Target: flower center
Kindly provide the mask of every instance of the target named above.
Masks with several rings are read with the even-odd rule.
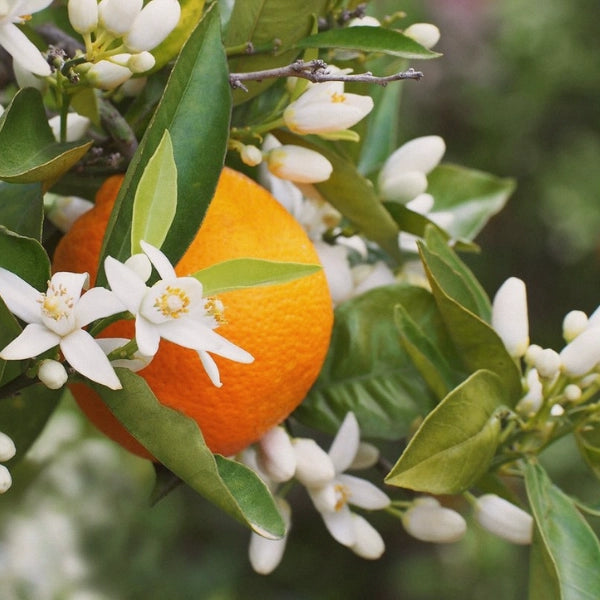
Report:
[[[223,325],[227,322],[224,315],[224,307],[222,302],[216,297],[205,297],[205,303],[204,307],[206,311],[216,322],[217,326]]]
[[[347,100],[346,99],[345,95],[342,93],[340,94],[336,92],[331,95],[331,102],[334,103],[343,103]]]
[[[336,512],[339,511],[347,504],[351,494],[347,487],[339,483],[334,486],[336,498],[335,509]]]
[[[167,286],[167,287],[164,293],[156,299],[154,305],[164,316],[176,319],[189,312],[190,299],[186,292],[182,289],[177,287]]]
[[[42,294],[42,298],[39,300],[43,315],[55,321],[59,321],[61,319],[68,318],[74,306],[74,301],[73,297],[69,295],[65,287],[61,283],[57,286],[49,282],[49,286],[47,292]]]

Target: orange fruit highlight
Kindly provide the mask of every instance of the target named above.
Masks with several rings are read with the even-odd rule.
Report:
[[[252,354],[255,360],[250,364],[240,364],[215,355],[223,385],[219,388],[213,386],[203,368],[196,352],[161,339],[158,352],[148,367],[140,371],[161,403],[184,413],[199,424],[208,446],[213,452],[228,455],[237,453],[287,417],[304,398],[319,372],[328,348],[333,321],[333,309],[324,272],[320,272],[283,284],[227,292],[219,296],[224,305],[226,323],[217,329],[218,333]],[[216,192],[197,235],[176,268],[177,275],[183,276],[218,262],[239,257],[248,257],[315,264],[319,262],[316,251],[301,226],[266,190],[241,173],[225,168],[220,177]],[[117,175],[108,179],[98,191],[95,207],[80,217],[56,247],[53,264],[53,271],[88,272],[93,284],[103,236],[112,207],[123,178]],[[132,452],[148,458],[153,458],[120,424],[94,391],[82,384],[74,384],[70,387],[81,408],[99,429]],[[133,321],[115,323],[101,334],[107,337],[133,337]]]

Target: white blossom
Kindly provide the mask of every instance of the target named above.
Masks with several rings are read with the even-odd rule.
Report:
[[[600,328],[592,327],[584,331],[570,342],[560,353],[560,358],[563,372],[570,377],[578,377],[584,375],[593,369],[600,361]]]
[[[440,31],[438,27],[429,23],[416,23],[411,25],[406,29],[404,31],[404,35],[410,37],[426,48],[430,49],[437,44],[440,38]]]
[[[495,535],[515,544],[525,545],[531,543],[533,532],[533,520],[532,516],[517,506],[494,494],[486,494],[477,498],[475,505],[475,516],[480,525]]]
[[[98,5],[97,0],[69,0],[67,5],[69,21],[74,30],[83,35],[88,34],[95,30],[98,24]]]
[[[444,507],[433,497],[422,497],[416,499],[413,504],[403,515],[402,522],[405,529],[410,535],[422,541],[438,543],[450,543],[455,542],[462,538],[466,531],[466,523],[463,517],[454,510]]]
[[[161,338],[196,351],[214,386],[221,387],[217,365],[208,353],[213,353],[238,362],[247,363],[254,361],[251,355],[213,331],[218,325],[219,308],[213,300],[204,298],[202,284],[194,277],[178,277],[166,256],[159,249],[141,241],[142,250],[156,269],[161,279],[150,287],[146,286],[145,280],[135,271],[111,257],[105,259],[105,272],[112,290],[135,317],[136,341],[141,354],[150,357],[156,354]]]
[[[560,369],[561,361],[559,354],[554,350],[550,348],[545,348],[540,351],[535,358],[534,365],[540,376],[545,379],[551,379],[557,375]]]
[[[260,164],[263,160],[263,156],[261,150],[257,147],[253,145],[243,145],[243,146],[240,152],[240,156],[243,163],[249,166],[256,166]]]
[[[51,4],[52,0],[3,0],[0,4],[0,44],[12,57],[14,62],[31,72],[41,76],[48,76],[51,72],[50,67],[38,49],[17,26],[24,23],[31,14],[41,11]]]
[[[133,25],[135,19],[142,10],[143,0],[101,0],[98,6],[99,20],[104,29],[113,34],[119,36],[128,32]]]
[[[156,61],[154,57],[149,51],[143,51],[138,53],[132,54],[128,61],[126,66],[135,74],[142,73],[148,71],[154,67]]]
[[[133,73],[128,67],[112,61],[118,60],[118,55],[111,60],[103,59],[93,64],[85,73],[88,82],[94,87],[106,90],[111,90],[117,87],[132,77]],[[127,61],[130,55],[127,55]]]
[[[282,498],[276,497],[275,499],[277,506],[286,526],[286,533],[283,538],[274,540],[263,537],[254,532],[251,535],[249,550],[249,558],[251,565],[255,572],[265,575],[271,573],[280,563],[284,553],[287,541],[288,533],[291,523],[291,510],[289,504]]]
[[[94,288],[82,295],[82,291],[88,280],[88,274],[61,272],[54,274],[49,282],[47,291],[42,293],[10,271],[0,268],[0,295],[11,312],[28,324],[19,336],[5,347],[0,353],[0,358],[7,360],[17,360],[34,357],[58,345],[73,369],[92,380],[114,389],[120,389],[121,385],[115,372],[95,340],[83,328],[94,320],[122,312],[125,308],[113,293],[103,288]]]
[[[492,326],[503,342],[509,354],[513,357],[522,357],[529,347],[529,333],[526,288],[523,281],[513,276],[504,282],[497,292],[493,301],[491,322]]]
[[[0,465],[0,494],[5,493],[12,485],[12,478],[8,469],[4,465]]]
[[[279,178],[302,183],[315,183],[328,180],[333,170],[331,163],[321,154],[313,150],[299,146],[293,145],[283,145],[270,150],[264,157],[268,168],[271,173]]]
[[[85,135],[91,123],[90,119],[86,117],[73,112],[69,112],[66,117],[67,121],[66,126],[66,137],[65,141],[70,142],[79,140]],[[49,125],[56,140],[60,142],[60,133],[61,117],[57,115],[48,120]]]
[[[62,363],[51,359],[44,359],[40,364],[38,371],[38,377],[43,384],[50,389],[59,389],[64,386],[68,379],[68,375]]]
[[[282,426],[276,426],[268,431],[258,442],[258,452],[257,457],[259,465],[272,481],[277,482],[284,482],[290,480],[295,474],[297,461],[296,456],[292,442],[288,434]]]
[[[94,204],[88,200],[74,196],[62,196],[48,192],[44,197],[44,204],[47,210],[46,215],[49,220],[62,232],[66,232],[70,230],[74,222],[83,214],[93,208]]]
[[[527,391],[524,397],[519,402],[516,408],[518,412],[526,416],[529,416],[536,413],[542,405],[543,399],[543,386],[540,380],[538,372],[536,368],[531,368],[528,372],[526,377]]]
[[[133,52],[138,52],[151,50],[160,44],[171,32],[175,28],[179,21],[181,10],[179,3],[175,0],[150,0],[135,18],[129,30],[124,37],[124,41],[127,47]]]
[[[574,339],[588,327],[588,318],[585,312],[578,310],[572,310],[563,318],[562,329],[563,337],[567,343],[571,342]]]
[[[11,459],[15,456],[16,452],[16,448],[14,443],[12,439],[6,433],[0,432],[0,462],[5,462]]]

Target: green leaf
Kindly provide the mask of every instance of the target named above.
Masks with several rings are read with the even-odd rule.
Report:
[[[196,422],[177,411],[160,404],[143,378],[126,369],[116,368],[117,372],[124,389],[115,391],[98,384],[91,385],[127,430],[158,460],[193,489],[218,506],[230,515],[260,534],[272,538],[280,538],[284,533],[285,527],[272,496],[265,485],[253,471],[243,465],[219,456],[214,456],[207,447]]]
[[[395,322],[400,333],[403,346],[423,378],[433,392],[440,399],[446,396],[464,377],[456,369],[452,368],[444,355],[429,333],[422,329],[412,318],[404,306],[398,304],[395,308]]]
[[[50,261],[43,247],[38,241],[31,238],[18,235],[0,226],[0,266],[16,274],[38,290],[46,290],[48,281],[50,277]]]
[[[92,144],[92,141],[63,143],[56,142],[48,123],[41,95],[37,89],[27,87],[19,90],[7,108],[0,123],[0,180],[16,183],[28,183],[44,181],[55,181],[67,171],[83,157]]]
[[[437,167],[427,176],[428,182],[427,192],[434,197],[434,205],[432,211],[448,211],[453,215],[453,219],[445,230],[454,238],[458,239],[473,240],[493,215],[499,212],[505,205],[515,188],[515,182],[511,179],[502,179],[483,172],[452,165],[443,164]]]
[[[384,480],[388,484],[434,494],[458,494],[473,485],[487,470],[495,453],[499,441],[500,427],[499,412],[507,402],[504,386],[495,373],[480,369],[447,396],[425,419],[411,440],[398,461]]]
[[[207,296],[219,294],[235,290],[259,286],[276,285],[304,277],[321,270],[321,266],[317,264],[309,264],[246,258],[224,261],[198,271],[190,275],[200,281],[203,286],[203,294]]]
[[[2,349],[20,334],[22,330],[14,315],[9,310],[0,296],[0,349]],[[17,377],[24,369],[28,361],[7,361],[0,359],[0,386],[1,386]]]
[[[156,150],[149,160],[146,168],[142,174],[134,198],[131,232],[131,254],[141,253],[140,241],[144,241],[160,249],[174,219],[177,207],[177,170],[174,158],[172,142],[168,130],[165,130]]]
[[[416,323],[434,335],[445,335],[436,324],[437,311],[429,293],[425,289],[403,285],[379,287],[336,307],[334,326],[328,354],[319,377],[307,397],[294,414],[305,424],[334,433],[337,429],[348,411],[354,411],[361,426],[361,433],[366,437],[397,439],[404,437],[415,420],[429,411],[436,402],[403,347],[394,323],[394,307],[401,303]]]
[[[19,393],[0,399],[0,430],[13,439],[17,450],[15,457],[6,463],[9,468],[22,459],[31,445],[37,438],[62,397],[64,390],[51,390],[42,384],[38,383],[21,389]]]
[[[427,49],[411,38],[397,31],[377,27],[358,26],[339,29],[332,29],[310,36],[299,41],[296,46],[300,48],[329,48],[355,50],[363,52],[377,52],[408,59],[429,59],[441,56],[441,54]]]
[[[529,591],[528,600],[561,600],[560,588],[556,572],[550,556],[537,529],[534,532],[530,555]]]
[[[595,600],[600,597],[600,544],[592,529],[576,508],[574,503],[568,496],[552,483],[545,471],[539,464],[528,463],[525,469],[525,479],[527,492],[539,536],[545,555],[546,572],[554,573],[557,581],[561,600]],[[532,591],[537,584],[539,571],[535,570],[529,586]]]
[[[293,62],[300,53],[300,49],[291,49],[299,40],[311,33],[316,17],[323,14],[328,4],[327,0],[304,0],[300,3],[296,0],[246,0],[235,3],[227,28],[224,42],[226,47],[245,47],[249,41],[258,53],[248,54],[241,49],[236,56],[231,57],[229,61],[231,72],[247,72],[279,67]],[[236,105],[249,100],[275,83],[275,79],[258,82],[247,82],[248,92],[237,90],[234,95]],[[285,15],[293,15],[293,18],[286,18]]]
[[[575,431],[575,437],[579,451],[582,456],[597,478],[600,479],[600,422],[593,420],[587,420],[584,424]]]
[[[398,246],[398,227],[381,203],[375,191],[371,182],[359,174],[355,165],[330,147],[287,132],[277,131],[276,136],[282,143],[300,145],[316,151],[326,157],[331,163],[334,171],[328,180],[314,185],[322,196],[329,202],[357,227],[367,237],[376,242],[394,258],[401,258]]]
[[[173,264],[177,263],[195,236],[214,193],[223,164],[228,136],[231,99],[226,58],[221,44],[219,16],[214,5],[194,31],[181,51],[167,84],[161,102],[131,163],[117,199],[106,234],[100,265],[108,254],[122,261],[130,256],[131,224],[135,192],[148,161],[158,146],[166,129],[170,131],[177,170],[178,187],[177,210],[172,225],[161,249]],[[101,268],[98,281],[100,285],[105,284],[105,277]]]
[[[17,234],[35,239],[41,240],[42,227],[44,214],[42,189],[40,183],[26,184],[13,184],[0,182],[0,225]]]

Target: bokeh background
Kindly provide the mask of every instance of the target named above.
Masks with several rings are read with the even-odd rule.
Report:
[[[67,398],[26,460],[14,472],[15,486],[0,501],[0,598],[8,600],[205,599],[209,600],[298,599],[466,600],[483,598],[518,600],[527,598],[527,550],[499,540],[471,526],[465,540],[453,545],[428,545],[409,538],[398,523],[385,516],[371,519],[384,536],[388,551],[380,561],[366,562],[332,540],[301,490],[291,496],[295,508],[292,534],[282,564],[269,578],[253,574],[246,557],[248,533],[189,490],[179,488],[151,509],[147,501],[153,482],[152,468],[94,433]],[[372,3],[378,15],[406,10],[409,22],[433,22],[440,27],[443,36],[437,48],[445,57],[414,65],[426,73],[423,82],[405,84],[401,114],[401,142],[420,135],[440,134],[448,146],[445,160],[517,179],[518,188],[505,210],[492,221],[478,239],[482,252],[465,257],[490,294],[510,275],[520,276],[528,285],[532,341],[559,348],[562,317],[572,308],[592,312],[600,302],[600,77],[600,49],[597,38],[600,4],[597,0],[409,0]],[[567,443],[558,444],[546,457],[547,467],[566,490],[597,503],[600,489]]]

